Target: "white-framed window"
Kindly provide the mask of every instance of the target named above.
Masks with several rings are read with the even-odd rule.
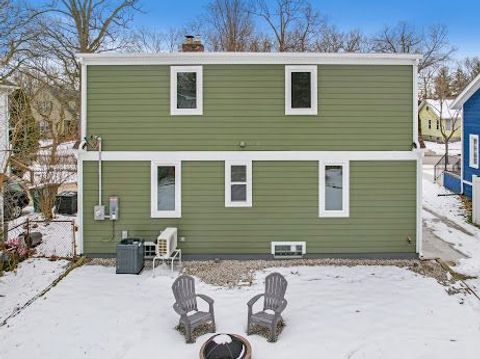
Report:
[[[440,121],[438,120],[436,120],[436,130],[439,130],[440,128]]]
[[[472,168],[478,169],[479,167],[479,135],[474,134],[470,134],[469,137],[469,166]]]
[[[318,111],[317,100],[317,65],[291,65],[289,66],[285,66],[285,115],[317,115]]]
[[[152,161],[151,166],[151,218],[181,218],[181,161]]]
[[[319,164],[319,217],[349,217],[349,189],[350,185],[349,176],[349,161],[321,161]]]
[[[432,127],[432,120],[428,120],[428,129],[431,129]]]
[[[203,71],[202,66],[170,66],[170,104],[171,108],[170,111],[171,115],[203,115]]]
[[[225,161],[225,207],[252,207],[252,161]]]

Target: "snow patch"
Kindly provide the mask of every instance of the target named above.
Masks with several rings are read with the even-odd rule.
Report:
[[[346,267],[325,266],[315,267],[276,268],[256,273],[256,279],[251,287],[229,288],[214,286],[196,280],[197,291],[214,298],[218,332],[245,335],[246,319],[246,303],[255,295],[264,291],[264,277],[273,271],[282,273],[290,283],[285,296],[289,303],[283,315],[286,325],[277,343],[268,343],[263,336],[253,335],[248,337],[256,357],[281,359],[294,358],[362,358],[377,359],[430,358],[445,359],[449,358],[476,359],[480,350],[478,316],[480,312],[480,301],[467,300],[464,293],[451,295],[434,279],[424,277],[402,268],[383,266],[364,266]],[[50,291],[44,300],[38,300],[9,322],[9,326],[0,328],[1,354],[7,358],[31,359],[33,352],[37,358],[70,358],[135,359],[160,354],[166,358],[197,358],[201,345],[212,335],[208,333],[198,338],[195,344],[186,345],[185,340],[174,328],[179,318],[172,308],[174,298],[171,290],[172,278],[164,276],[153,277],[149,269],[137,276],[115,274],[115,268],[87,265],[76,269]]]
[[[230,335],[226,334],[219,334],[213,338],[213,340],[217,345],[221,345],[230,344],[232,341],[232,339]]]

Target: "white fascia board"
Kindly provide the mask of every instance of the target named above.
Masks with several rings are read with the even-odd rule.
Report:
[[[420,258],[423,256],[423,232],[422,211],[422,207],[423,199],[422,195],[423,179],[423,153],[418,147],[417,151],[418,159],[416,169],[416,251]]]
[[[480,89],[480,73],[464,90],[460,93],[451,105],[452,109],[458,110],[462,109],[465,102],[474,94]]]
[[[125,54],[115,53],[93,54],[77,54],[77,59],[81,64],[90,65],[175,65],[196,64],[200,65],[205,64],[316,64],[375,65],[415,65],[422,55],[414,54],[397,54],[341,53],[252,53],[244,52],[240,53],[224,52],[201,53],[181,52],[175,53],[145,54]]]
[[[413,66],[413,71],[412,69],[413,75],[413,142],[416,146],[419,150],[420,148],[418,128],[418,116],[419,112],[418,101],[418,61],[416,61],[416,62]]]
[[[81,66],[81,101],[80,124],[81,142],[86,137],[87,133],[87,67],[84,63]]]
[[[102,151],[102,159],[106,161],[153,161],[161,159],[172,161],[312,161],[327,160],[343,161],[350,160],[395,161],[399,160],[414,161],[418,160],[421,155],[421,151]],[[80,150],[79,155],[79,161],[98,161],[98,155],[96,151],[88,151]]]

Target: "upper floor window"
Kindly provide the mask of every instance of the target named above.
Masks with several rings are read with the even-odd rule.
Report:
[[[432,120],[428,120],[428,129],[431,129],[432,127]]]
[[[202,66],[171,66],[171,89],[170,97],[171,115],[203,115],[203,75]]]
[[[479,167],[479,136],[474,134],[470,134],[469,137],[469,166],[472,168],[478,169]]]
[[[349,217],[349,161],[343,161],[339,162],[319,162],[319,217]]]
[[[225,207],[252,207],[252,161],[227,161],[225,164]]]
[[[317,66],[313,65],[312,66],[304,65],[301,66],[294,65],[285,67],[285,115],[315,115],[318,113],[317,102]]]

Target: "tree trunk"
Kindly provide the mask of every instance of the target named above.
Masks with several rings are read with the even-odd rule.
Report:
[[[445,165],[444,170],[447,171],[448,169],[448,162],[449,158],[448,153],[449,143],[448,139],[444,139],[445,141]]]

